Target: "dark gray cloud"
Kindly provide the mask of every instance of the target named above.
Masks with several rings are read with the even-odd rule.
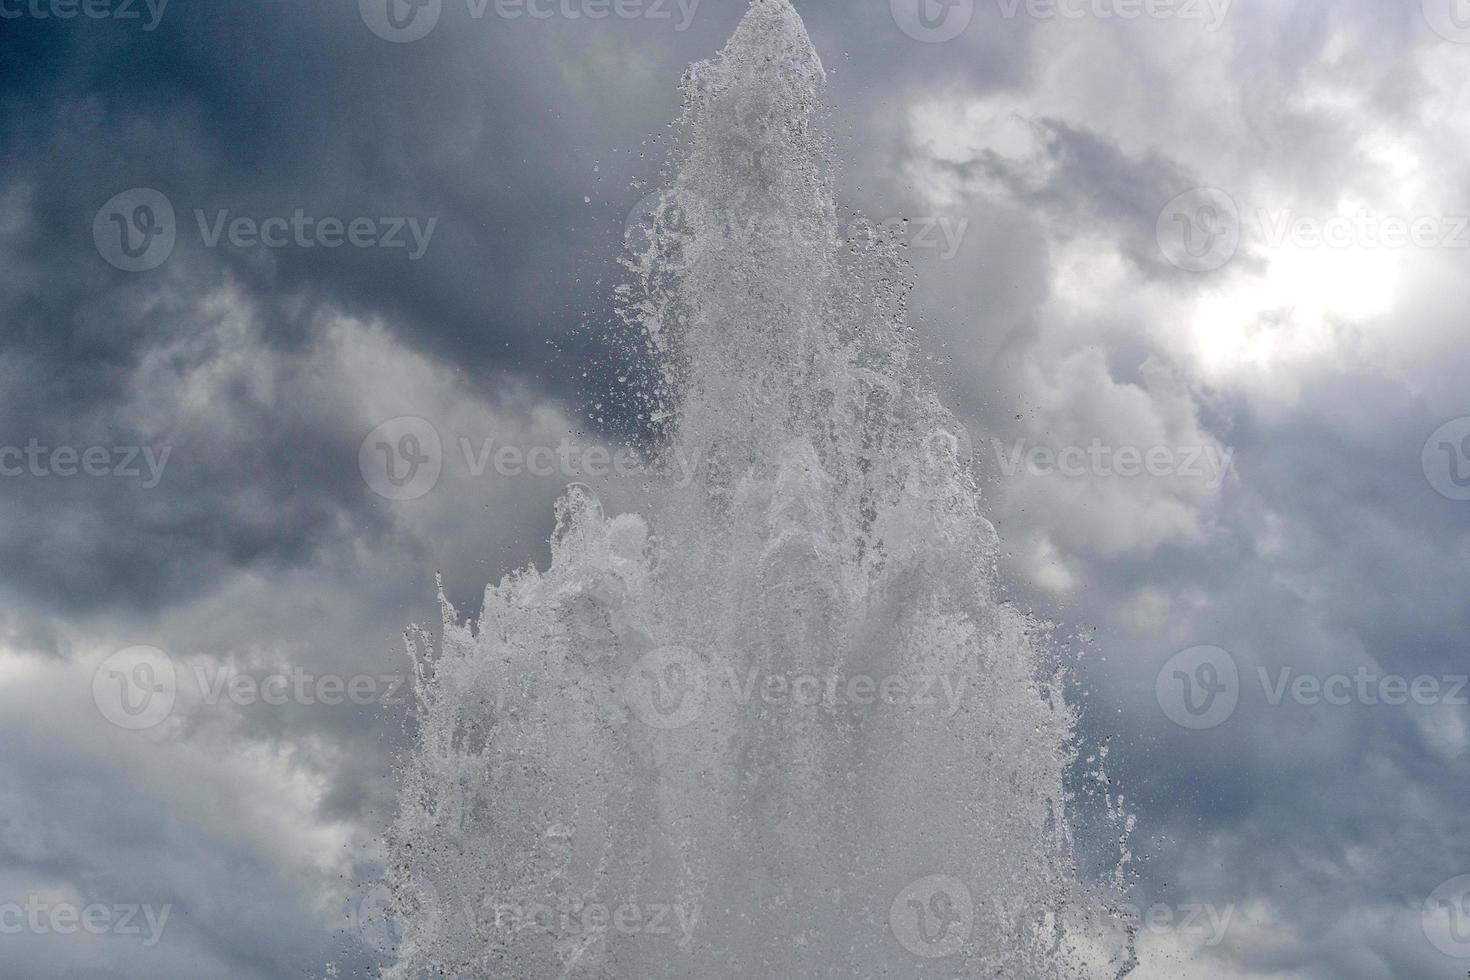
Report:
[[[189,694],[162,730],[126,734],[103,723],[87,687],[101,657],[134,643],[160,647],[178,660],[264,675],[286,663],[337,675],[403,673],[400,628],[435,616],[433,572],[467,613],[487,581],[543,555],[558,479],[473,476],[458,446],[619,438],[630,423],[615,400],[592,424],[583,403],[606,395],[620,364],[606,344],[624,217],[660,176],[684,65],[719,48],[745,7],[736,0],[704,0],[687,31],[665,21],[476,21],[452,1],[426,39],[397,45],[373,36],[353,3],[170,3],[155,31],[127,21],[0,20],[0,414],[0,446],[169,450],[161,476],[59,476],[0,477],[0,690],[4,690],[0,878],[5,896],[172,905],[175,917],[157,947],[30,934],[0,939],[1,972],[30,977],[249,977],[362,975],[373,959],[340,906],[374,875],[373,835],[392,806],[391,761],[407,730],[406,706],[202,703]],[[1259,237],[1260,210],[1324,219],[1360,207],[1409,216],[1470,214],[1469,123],[1460,90],[1467,51],[1433,33],[1417,4],[1232,5],[1219,32],[1188,23],[1009,18],[988,2],[954,41],[926,45],[899,31],[884,2],[801,4],[826,66],[841,197],[880,218],[965,221],[952,253],[911,245],[919,334],[972,434],[1016,600],[1094,636],[1080,670],[1089,739],[1109,742],[1111,778],[1136,816],[1141,896],[1235,907],[1233,925],[1217,947],[1151,935],[1140,977],[1446,977],[1462,967],[1424,938],[1420,906],[1441,880],[1470,871],[1463,835],[1470,715],[1463,706],[1269,704],[1259,671],[1450,676],[1465,669],[1468,504],[1435,494],[1420,466],[1425,438],[1465,414],[1465,250],[1284,249]],[[1084,445],[1230,448],[1234,471],[1224,480],[1003,475],[1006,447]],[[426,249],[211,246],[196,219],[292,217],[435,220]],[[1242,671],[1241,706],[1219,728],[1188,732],[1157,705],[1154,678],[1173,654],[1199,643],[1228,649]],[[1243,245],[1224,268],[1201,274],[1173,266],[1155,236],[1164,204],[1198,184],[1221,188],[1242,208]],[[444,476],[421,500],[387,501],[358,472],[362,440],[382,422],[408,414],[430,420],[446,445]],[[117,193],[155,188],[175,208],[178,241],[159,268],[127,273],[106,262],[93,241],[94,216]],[[609,506],[637,507],[639,488],[605,486]]]

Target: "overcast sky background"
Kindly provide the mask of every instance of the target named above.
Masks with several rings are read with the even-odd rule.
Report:
[[[434,572],[467,614],[487,582],[543,554],[562,477],[471,475],[457,444],[616,444],[621,433],[584,422],[614,382],[596,338],[610,318],[626,217],[658,180],[684,65],[717,51],[746,7],[744,0],[707,0],[663,18],[473,17],[463,0],[419,11],[426,37],[400,43],[375,0],[180,0],[139,16],[61,19],[66,0],[0,0],[0,447],[104,447],[90,476],[61,454],[0,476],[0,902],[169,906],[162,938],[31,929],[0,936],[0,973],[7,977],[178,980],[358,976],[380,960],[347,916],[375,877],[372,842],[392,811],[391,763],[408,705],[252,704],[198,690],[198,674],[402,675],[402,627],[436,620]],[[966,422],[1016,600],[1093,639],[1085,668],[1088,737],[1109,742],[1111,778],[1136,816],[1141,901],[1233,911],[1223,936],[1163,927],[1143,935],[1141,978],[1454,978],[1470,970],[1470,904],[1424,905],[1470,873],[1470,710],[1450,679],[1422,704],[1270,702],[1259,673],[1451,679],[1470,663],[1470,330],[1470,6],[1459,0],[1260,0],[1139,7],[1117,0],[1047,6],[998,0],[924,1],[939,26],[923,29],[913,0],[797,0],[825,64],[841,201],[879,219],[909,217],[916,326],[947,398]],[[308,217],[371,218],[373,240],[399,217],[431,231],[421,257],[408,247],[210,244],[218,216],[290,219],[298,207]],[[169,716],[134,732],[109,722],[93,683],[106,657],[139,645],[165,650],[183,670]],[[388,419],[430,419],[447,449],[432,491],[398,502],[358,464],[365,437]],[[1170,719],[1171,657],[1202,644],[1225,650],[1239,673],[1230,714],[1193,729]],[[1012,453],[1094,445],[1170,449],[1179,468],[1164,475],[1051,472],[1043,454],[1008,476]],[[176,219],[133,260],[119,250],[118,221],[140,237],[161,195]],[[169,452],[156,481],[141,454],[128,477],[125,446]],[[1184,465],[1231,456],[1228,474]],[[636,509],[636,488],[608,498]]]

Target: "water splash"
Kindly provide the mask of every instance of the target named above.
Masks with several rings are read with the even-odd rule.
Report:
[[[549,569],[526,568],[487,590],[480,619],[464,625],[446,602],[440,648],[415,631],[421,737],[405,767],[388,877],[406,927],[390,977],[646,978],[703,977],[1117,977],[1130,968],[1128,933],[1077,880],[1067,790],[1075,716],[1032,642],[1033,623],[995,596],[996,532],[981,514],[963,432],[917,367],[904,304],[911,282],[897,244],[860,219],[838,227],[823,139],[810,125],[825,73],[800,19],[786,0],[756,0],[721,55],[688,70],[679,171],[629,263],[634,281],[620,294],[626,318],[644,332],[659,372],[640,392],[667,463],[699,461],[695,480],[651,492],[646,515],[607,516],[592,490],[574,484],[559,504]]]

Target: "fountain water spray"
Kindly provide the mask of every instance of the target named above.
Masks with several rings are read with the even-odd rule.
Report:
[[[405,930],[388,976],[556,978],[1117,977],[1131,967],[1127,929],[1100,910],[1105,895],[1078,882],[1065,777],[1074,761],[1074,712],[1034,645],[1030,620],[996,596],[997,542],[966,464],[963,431],[917,366],[904,303],[912,281],[896,241],[860,220],[838,225],[822,137],[811,126],[825,74],[802,22],[787,0],[756,0],[721,55],[688,70],[678,172],[629,262],[633,281],[620,292],[624,316],[641,330],[657,363],[657,382],[640,392],[668,455],[703,461],[693,483],[652,489],[644,514],[607,515],[591,489],[574,484],[559,503],[549,568],[520,570],[487,590],[479,619],[464,625],[446,601],[441,642],[413,631],[421,735],[406,761],[387,879]]]

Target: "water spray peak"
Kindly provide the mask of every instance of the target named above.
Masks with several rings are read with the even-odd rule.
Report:
[[[1072,712],[1033,643],[1034,625],[995,594],[993,529],[982,515],[961,429],[914,363],[903,301],[910,281],[896,244],[861,224],[839,237],[823,140],[811,124],[824,74],[803,24],[787,0],[754,0],[729,45],[687,75],[683,152],[646,247],[628,262],[639,281],[623,294],[627,318],[647,331],[668,378],[669,451],[690,481],[654,489],[641,516],[607,514],[590,488],[574,484],[558,508],[550,568],[518,571],[487,591],[477,628],[447,609],[438,651],[420,658],[421,737],[405,771],[390,877],[409,924],[394,976],[570,978],[989,976],[1041,980],[1119,975],[1126,945],[1101,936],[1080,944],[1063,919],[1080,907],[1065,774],[1074,756]]]

